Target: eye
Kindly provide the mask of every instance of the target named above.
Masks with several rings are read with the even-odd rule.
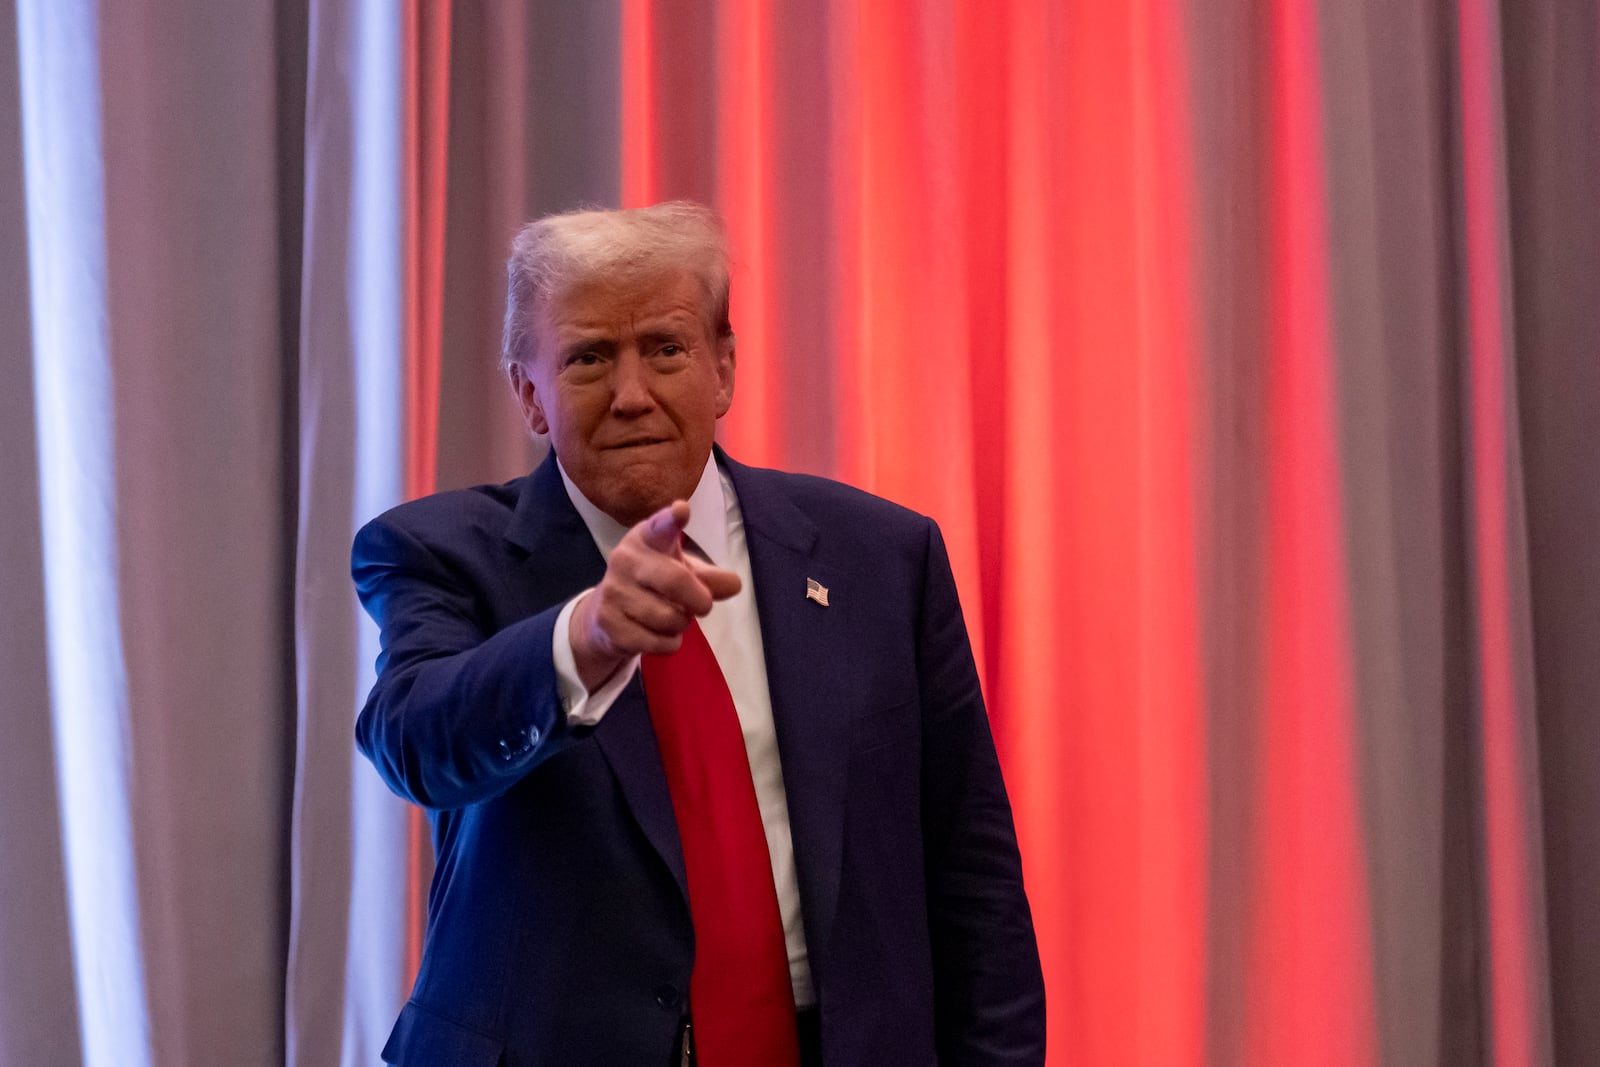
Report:
[[[663,356],[675,356],[683,353],[685,348],[674,342],[669,342],[662,345],[659,351]]]
[[[593,366],[600,362],[600,355],[595,351],[591,349],[574,353],[567,359],[567,366]]]

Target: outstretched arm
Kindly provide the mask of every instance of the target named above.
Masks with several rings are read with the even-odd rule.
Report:
[[[438,810],[461,807],[498,795],[570,740],[552,663],[551,638],[559,604],[493,633],[487,629],[479,592],[411,533],[381,517],[360,530],[353,549],[352,571],[363,605],[380,627],[382,645],[376,682],[356,723],[356,742],[394,792],[422,806]]]
[[[396,793],[428,808],[456,808],[498,795],[580,733],[568,720],[554,655],[557,638],[569,642],[581,686],[591,693],[642,652],[672,652],[689,620],[739,590],[738,576],[685,556],[678,544],[689,506],[680,500],[633,527],[613,553],[601,582],[568,613],[568,633],[556,635],[562,603],[492,633],[485,628],[484,594],[406,530],[380,517],[358,533],[353,553],[353,572],[363,604],[380,625],[383,646],[376,684],[357,722],[357,743]]]

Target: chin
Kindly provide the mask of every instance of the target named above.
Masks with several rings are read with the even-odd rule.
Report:
[[[663,488],[667,483],[659,477],[636,482],[631,476],[613,492],[608,494],[604,502],[596,501],[609,515],[626,526],[632,526],[672,503],[679,496]]]
[[[602,494],[588,494],[594,503],[613,518],[627,526],[632,526],[679,499],[687,499],[693,492],[703,471],[704,459],[690,471],[685,463],[661,461],[664,457],[634,453],[621,462],[614,462],[594,471],[595,481],[608,489]]]

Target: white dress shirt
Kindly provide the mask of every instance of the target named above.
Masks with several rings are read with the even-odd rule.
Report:
[[[738,715],[766,838],[784,931],[793,993],[798,1009],[815,1005],[804,935],[786,797],[772,712],[763,648],[742,514],[730,480],[712,457],[689,501],[691,513],[685,533],[713,564],[737,573],[742,583],[739,594],[719,602],[698,622],[722,670]],[[567,603],[555,622],[552,653],[570,725],[597,725],[638,668],[639,656],[624,664],[593,693],[589,693],[579,678],[569,635],[571,613],[587,591]],[[608,559],[628,530],[588,500],[560,467],[565,488],[603,556]]]

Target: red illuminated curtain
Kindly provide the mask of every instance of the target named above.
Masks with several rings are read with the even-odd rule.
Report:
[[[450,6],[419,0],[405,0],[402,16],[403,91],[404,245],[402,325],[405,393],[403,482],[407,500],[422,496],[437,489],[439,366],[441,357],[450,65]],[[431,848],[420,808],[411,810],[407,828],[407,912],[415,918],[425,911],[426,885],[432,871]],[[414,920],[406,933],[406,971],[414,974],[421,961],[422,927]]]

